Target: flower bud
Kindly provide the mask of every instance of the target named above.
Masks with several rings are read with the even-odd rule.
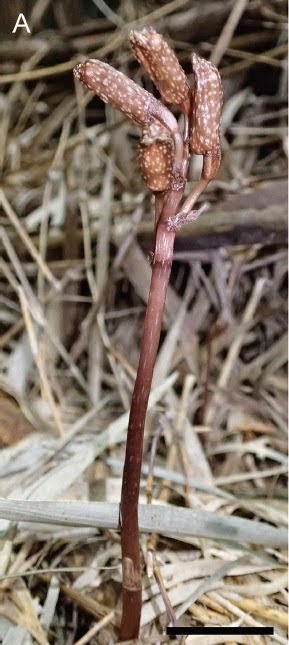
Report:
[[[204,155],[204,161],[202,177],[206,179],[211,179],[216,173],[219,167],[221,158],[220,147],[220,135],[221,113],[223,100],[223,96],[221,80],[218,70],[212,63],[193,54],[192,60],[195,85],[190,116],[190,148],[193,153]]]
[[[173,175],[173,164],[174,160],[173,147],[173,141],[166,129],[154,121],[144,128],[141,142],[139,146],[138,155],[138,160],[141,174],[145,183],[152,192],[162,192],[168,190],[171,186]]]
[[[186,76],[174,52],[162,36],[151,27],[143,29],[141,32],[132,31],[130,35],[130,43],[136,58],[150,77],[159,91],[161,96],[164,101],[177,105],[187,114],[190,106],[190,90]]]
[[[89,59],[83,63],[78,64],[74,69],[74,75],[79,80],[90,90],[99,96],[105,102],[110,104],[114,107],[123,112],[130,118],[140,124],[144,125],[150,122],[150,108],[152,103],[158,101],[152,95],[125,75],[104,62],[94,59]]]
[[[83,83],[86,87],[97,95],[105,102],[110,104],[117,109],[124,113],[131,119],[143,126],[150,124],[154,119],[163,124],[164,126],[173,136],[177,159],[182,158],[182,142],[176,119],[168,109],[150,93],[139,86],[127,76],[104,62],[94,59],[89,59],[83,63],[78,64],[73,70],[76,78]]]

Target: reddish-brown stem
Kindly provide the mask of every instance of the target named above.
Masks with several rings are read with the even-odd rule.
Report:
[[[210,180],[200,179],[197,183],[183,204],[181,210],[173,216],[169,213],[165,213],[166,222],[169,230],[176,230],[181,227],[189,221],[197,219],[200,214],[205,210],[204,206],[199,209],[199,211],[193,211],[191,210],[198,199],[207,186]]]
[[[163,192],[159,193],[155,193],[155,212],[154,229],[153,248],[155,248],[157,229],[158,222],[162,213],[166,196],[167,195]]]
[[[204,179],[200,179],[194,187],[193,189],[183,204],[181,210],[182,213],[188,213],[193,207],[200,196],[206,188],[209,182],[209,180]]]
[[[138,369],[132,399],[128,429],[121,495],[120,516],[121,539],[123,570],[123,606],[120,633],[120,640],[126,640],[138,638],[141,609],[141,569],[138,522],[138,503],[143,445],[143,435],[148,401],[160,336],[166,295],[172,265],[175,231],[169,231],[166,225],[167,218],[176,214],[183,190],[170,192],[166,198],[161,215],[158,219],[152,265],[152,273],[150,289],[143,330]]]

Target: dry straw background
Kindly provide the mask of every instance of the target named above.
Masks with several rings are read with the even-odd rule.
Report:
[[[152,25],[168,39],[191,79],[190,56],[193,49],[220,66],[225,96],[222,130],[223,161],[220,172],[206,193],[207,211],[178,235],[146,430],[140,517],[145,567],[141,643],[168,643],[165,633],[168,600],[181,625],[274,626],[275,637],[229,637],[225,642],[261,644],[287,643],[286,546],[287,397],[286,192],[287,133],[286,4],[284,0],[121,1],[85,0],[17,0],[0,5],[0,164],[1,168],[0,217],[0,499],[1,535],[0,564],[0,638],[4,644],[116,644],[120,612],[120,549],[117,523],[126,426],[150,276],[147,256],[151,246],[153,203],[139,176],[135,161],[139,129],[73,82],[73,65],[91,55],[110,63],[153,91],[126,44],[129,29]],[[24,12],[32,32],[11,33],[19,12]],[[223,644],[224,637],[188,637],[186,643]],[[190,184],[199,176],[199,158],[194,158],[190,171]]]

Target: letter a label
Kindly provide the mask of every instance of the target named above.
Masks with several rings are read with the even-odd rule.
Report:
[[[14,33],[16,32],[18,28],[22,28],[24,27],[28,33],[30,33],[30,29],[27,22],[25,17],[23,13],[20,13],[18,16],[17,20],[14,27],[12,31],[12,33]]]

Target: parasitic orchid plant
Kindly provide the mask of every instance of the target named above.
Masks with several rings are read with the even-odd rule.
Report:
[[[192,59],[194,86],[192,90],[175,54],[163,37],[152,28],[146,28],[139,32],[131,32],[130,43],[135,56],[156,86],[160,94],[160,100],[106,63],[91,58],[77,65],[74,70],[75,77],[105,102],[109,103],[143,128],[138,153],[138,163],[143,180],[155,196],[155,218],[154,247],[151,256],[152,276],[143,330],[139,362],[130,411],[122,485],[119,522],[121,538],[123,577],[122,594],[123,609],[120,630],[120,640],[126,640],[138,638],[141,612],[141,560],[138,521],[138,505],[145,419],[160,336],[166,295],[172,265],[175,234],[180,227],[198,217],[203,209],[194,210],[194,205],[218,170],[221,158],[220,145],[220,127],[222,104],[222,87],[219,72],[211,63],[193,54]],[[189,161],[192,154],[203,155],[203,165],[201,177],[185,200],[181,205],[187,178]],[[163,102],[174,104],[183,113],[183,126],[181,130],[175,117]]]

